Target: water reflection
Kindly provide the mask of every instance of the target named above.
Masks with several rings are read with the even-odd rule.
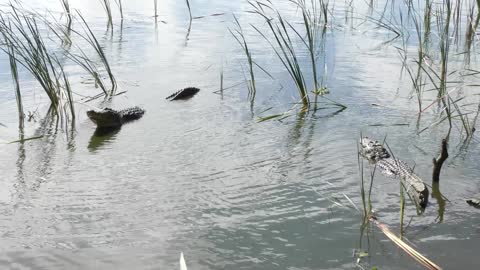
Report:
[[[223,87],[220,98],[206,91],[189,102],[165,102],[163,98],[179,85],[192,84],[210,89],[219,84],[217,60],[222,59],[225,85],[245,84],[239,63],[245,57],[228,33],[228,24],[209,16],[195,22],[194,29],[188,30],[183,1],[162,1],[161,5],[170,2],[172,7],[159,9],[168,14],[168,24],[151,21],[151,7],[144,13],[129,13],[116,29],[104,32],[104,13],[89,17],[92,28],[102,36],[101,42],[112,61],[112,67],[120,82],[139,82],[125,96],[111,100],[120,108],[125,102],[150,106],[149,116],[131,127],[113,130],[90,130],[84,113],[77,118],[77,127],[66,129],[67,141],[57,134],[58,118],[51,116],[42,120],[37,134],[45,135],[43,140],[21,143],[0,153],[3,178],[15,180],[20,200],[35,178],[55,179],[33,189],[31,203],[14,217],[1,215],[0,225],[12,235],[3,235],[7,242],[4,247],[11,250],[6,261],[0,256],[0,268],[18,265],[34,269],[116,269],[120,265],[129,269],[143,269],[154,265],[161,269],[176,269],[179,251],[186,250],[187,263],[194,269],[287,269],[352,268],[351,248],[358,237],[358,225],[361,215],[332,203],[328,198],[343,198],[347,193],[354,203],[360,202],[354,141],[360,130],[392,135],[392,145],[401,146],[399,156],[418,161],[418,171],[430,171],[431,155],[422,155],[409,144],[419,145],[428,153],[435,148],[424,137],[415,136],[413,125],[400,127],[389,123],[399,122],[398,112],[416,109],[415,104],[404,98],[411,89],[401,89],[394,84],[400,69],[397,52],[386,45],[384,35],[369,36],[360,25],[353,33],[330,35],[323,31],[319,64],[323,65],[322,75],[327,79],[327,61],[332,100],[350,101],[349,107],[296,114],[285,121],[256,123],[250,101],[245,97],[246,87]],[[438,213],[433,206],[404,232],[421,250],[439,254],[453,250],[451,242],[442,239],[457,239],[458,254],[453,267],[473,266],[469,260],[477,249],[478,236],[468,231],[478,223],[473,212],[454,203],[448,205],[434,185],[432,195],[439,208]],[[270,107],[278,98],[278,104],[285,104],[296,92],[282,66],[276,62],[270,47],[256,36],[247,33],[256,60],[277,78],[274,83],[259,71],[259,90],[255,107]],[[446,178],[456,179],[442,183],[446,197],[457,199],[476,188],[470,179],[478,174],[478,152],[471,151],[468,160],[466,146],[459,161],[446,168]],[[361,225],[359,250],[367,250],[372,263],[386,269],[394,264],[401,268],[412,268],[410,262],[398,257],[399,251],[371,228]],[[398,225],[398,181],[379,179],[373,188],[372,200],[380,210],[383,221],[391,227]],[[218,5],[217,1],[202,1],[192,8],[202,14],[210,14]],[[246,10],[241,1],[223,1],[235,12]],[[250,13],[238,12],[245,25],[254,22]],[[98,13],[93,1],[78,1],[85,8]],[[369,106],[374,102],[390,105],[382,111]],[[11,204],[0,204],[1,213],[8,213]],[[289,15],[297,12],[285,6],[281,11]],[[379,53],[366,53],[358,47],[366,47]],[[351,25],[357,27],[351,6]],[[471,139],[470,147],[478,147],[478,141]],[[28,249],[21,245],[26,243],[39,249]],[[408,116],[401,116],[402,123],[410,121]],[[143,5],[132,1],[130,8]],[[429,121],[431,117],[425,113],[423,121]],[[90,84],[84,92],[92,93]],[[63,148],[66,142],[67,151],[55,151]],[[112,105],[107,101],[100,107]],[[442,224],[432,222],[436,217]],[[81,86],[71,83],[82,92]],[[369,47],[384,42],[380,47]],[[119,157],[112,163],[111,156]],[[29,228],[18,226],[27,223]]]
[[[116,140],[115,139],[117,134],[121,129],[121,127],[109,128],[105,128],[97,127],[94,133],[91,137],[87,147],[90,151],[94,152],[100,148],[101,147],[107,145],[111,143]]]
[[[444,219],[444,215],[445,211],[446,201],[440,190],[439,186],[440,186],[439,182],[432,182],[432,192],[431,196],[437,200],[438,208],[438,215],[436,219],[436,220],[438,223],[442,223]]]

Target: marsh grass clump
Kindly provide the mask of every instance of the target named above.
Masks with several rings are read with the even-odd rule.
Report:
[[[0,30],[5,40],[4,45],[0,47],[15,63],[11,62],[12,74],[16,74],[16,63],[19,63],[27,69],[40,85],[49,98],[54,112],[58,114],[62,112],[61,109],[65,103],[70,109],[72,118],[74,118],[74,106],[67,77],[60,62],[55,54],[49,50],[42,36],[40,28],[35,18],[24,15],[21,10],[10,4],[11,11],[9,16],[0,15]],[[18,89],[15,92],[20,93]],[[14,75],[18,79],[18,75]]]
[[[326,99],[328,103],[343,110],[346,106],[325,97],[327,90],[325,86],[319,83],[317,72],[317,60],[319,49],[319,40],[323,40],[325,37],[326,26],[328,13],[328,2],[321,1],[320,5],[313,1],[309,4],[304,0],[293,1],[301,11],[302,15],[304,31],[302,32],[296,28],[282,16],[280,12],[272,6],[271,2],[265,3],[257,1],[249,1],[249,3],[254,9],[253,13],[259,15],[264,19],[267,26],[273,36],[269,36],[263,31],[256,26],[252,26],[267,42],[273,50],[295,84],[301,99],[302,107],[302,111],[309,111],[312,103],[310,99],[309,93],[313,93],[315,98],[314,103],[314,110],[317,110],[319,96]],[[298,47],[296,37],[307,51],[312,69],[313,85],[313,90],[309,91],[309,87],[305,79],[305,70],[308,69],[301,64],[302,60],[303,49]],[[322,36],[318,35],[320,27],[322,27]],[[324,18],[322,23],[322,14]]]
[[[50,110],[62,119],[72,123],[75,118],[74,101],[72,89],[65,68],[66,60],[70,59],[88,72],[94,78],[95,84],[101,88],[105,97],[111,97],[115,93],[117,85],[105,53],[99,42],[81,14],[77,13],[83,25],[83,33],[70,28],[70,24],[65,28],[55,21],[51,22],[38,14],[10,4],[10,12],[0,12],[0,48],[9,58],[10,69],[13,79],[19,117],[19,126],[23,128],[24,118],[23,105],[19,79],[18,65],[22,66],[34,77],[50,100]],[[77,53],[72,52],[71,47],[72,41],[70,37],[70,32],[77,34],[93,48],[100,61],[102,68],[77,45]],[[105,70],[111,83],[111,87],[107,86],[102,77],[100,70]],[[54,50],[55,46],[63,47],[63,55],[57,55],[59,50]],[[54,33],[53,37],[43,38],[49,31]],[[64,1],[64,8],[68,10],[68,2]]]
[[[472,80],[478,74],[470,60],[471,52],[477,47],[475,34],[478,30],[478,25],[480,21],[480,1],[475,0],[457,1],[448,0],[439,2],[429,0],[422,2],[409,1],[401,2],[391,1],[386,3],[381,12],[376,12],[373,6],[366,18],[378,27],[385,29],[395,34],[395,38],[384,43],[394,47],[399,53],[402,64],[401,74],[405,70],[414,88],[410,94],[414,93],[418,104],[417,123],[417,134],[446,122],[448,135],[458,120],[462,137],[471,138],[475,129],[476,113],[479,102],[469,102],[476,95],[475,90],[478,84]],[[436,108],[436,120],[420,130],[422,115],[431,108]],[[401,45],[394,44],[397,37],[401,37]],[[391,5],[388,13],[388,5]]]

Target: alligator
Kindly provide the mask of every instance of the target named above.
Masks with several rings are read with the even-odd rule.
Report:
[[[465,201],[467,202],[467,203],[472,206],[476,208],[480,209],[480,199],[470,199]]]
[[[138,119],[142,117],[145,112],[145,110],[137,106],[121,110],[118,111],[110,108],[106,108],[100,111],[91,110],[87,111],[87,116],[95,123],[96,123],[98,128],[103,129],[113,129],[121,127],[123,123]]]
[[[388,176],[399,176],[407,192],[414,202],[417,207],[417,209],[423,212],[427,205],[428,201],[429,193],[428,189],[419,176],[414,173],[413,169],[409,167],[406,163],[391,156],[384,146],[377,141],[372,140],[367,137],[363,137],[360,141],[360,154],[372,163],[376,164],[380,168],[382,173]]]
[[[200,89],[195,87],[188,87],[178,91],[167,97],[166,98],[166,99],[171,101],[174,100],[187,99],[192,97],[200,91]]]

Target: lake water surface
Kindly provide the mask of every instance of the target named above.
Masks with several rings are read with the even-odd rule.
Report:
[[[113,29],[107,29],[107,18],[98,0],[76,1],[69,4],[82,12],[104,48],[119,85],[118,92],[127,91],[106,104],[99,99],[86,103],[77,95],[75,129],[67,129],[46,115],[49,102],[42,90],[25,71],[20,72],[25,111],[35,112],[34,120],[26,122],[25,137],[44,137],[20,143],[5,144],[19,138],[15,98],[7,55],[0,55],[0,269],[179,269],[179,254],[183,251],[189,269],[361,269],[356,263],[355,251],[367,252],[370,256],[361,260],[360,265],[366,269],[423,269],[372,224],[366,231],[361,231],[363,216],[357,142],[361,133],[382,140],[385,136],[394,154],[410,164],[427,183],[431,182],[432,158],[437,156],[440,142],[447,132],[444,126],[431,127],[418,135],[418,131],[437,121],[438,110],[434,108],[425,112],[417,128],[418,103],[411,95],[411,80],[403,71],[397,48],[402,42],[384,43],[394,37],[384,29],[361,23],[360,14],[374,16],[383,9],[384,1],[371,9],[362,1],[354,1],[355,14],[347,17],[345,1],[336,1],[332,14],[336,19],[323,38],[325,53],[319,56],[320,71],[330,92],[328,97],[347,106],[346,110],[337,113],[335,108],[302,115],[297,110],[281,121],[258,122],[259,117],[286,111],[299,101],[297,90],[269,44],[248,24],[253,24],[268,33],[269,29],[262,18],[246,11],[253,10],[247,1],[191,0],[192,11],[194,18],[189,31],[189,17],[185,1],[159,0],[157,21],[154,17],[153,1],[124,1],[124,19],[122,23],[112,0],[114,15]],[[417,216],[412,202],[407,202],[405,238],[411,246],[445,269],[479,269],[480,213],[464,201],[480,194],[479,141],[474,136],[465,147],[460,131],[461,125],[456,121],[449,148],[450,156],[443,169],[439,188],[448,200],[440,218],[438,201],[433,198],[423,215]],[[377,173],[372,192],[372,204],[380,221],[398,234],[400,227],[399,181]],[[107,105],[117,109],[137,105],[147,109],[143,119],[124,125],[118,132],[100,138],[94,136],[95,126],[86,116],[86,110]],[[250,102],[245,81],[248,76],[245,54],[228,29],[235,29],[233,14],[240,20],[255,59],[274,79],[257,68],[257,90],[255,103]],[[93,96],[101,91],[88,82],[88,75],[70,62],[66,67],[74,93]],[[46,14],[48,9],[60,22],[61,1],[24,1],[24,6]],[[189,86],[199,87],[201,91],[192,100],[167,102],[164,98],[177,90]],[[288,1],[274,1],[277,8],[295,25],[301,26],[301,13]],[[470,102],[478,104],[478,89],[468,88],[465,92]],[[436,95],[427,92],[425,104],[431,103]],[[301,62],[308,63],[307,51],[300,54]],[[220,90],[222,72],[224,89],[223,94],[213,92]],[[406,44],[415,52],[415,40]],[[73,26],[81,29],[80,22],[74,21]],[[366,175],[370,168],[364,163]]]

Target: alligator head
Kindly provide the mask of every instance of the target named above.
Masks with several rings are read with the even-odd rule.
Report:
[[[87,111],[87,115],[93,122],[97,124],[98,127],[107,128],[111,128],[120,127],[123,123],[122,115],[118,112],[115,110],[108,108],[106,108],[100,111],[91,110]]]
[[[390,157],[390,155],[386,149],[384,148],[383,144],[381,144],[377,141],[372,140],[367,137],[363,137],[360,141],[361,151],[360,149],[360,154],[370,160],[374,160],[377,161],[381,159],[388,158]]]

